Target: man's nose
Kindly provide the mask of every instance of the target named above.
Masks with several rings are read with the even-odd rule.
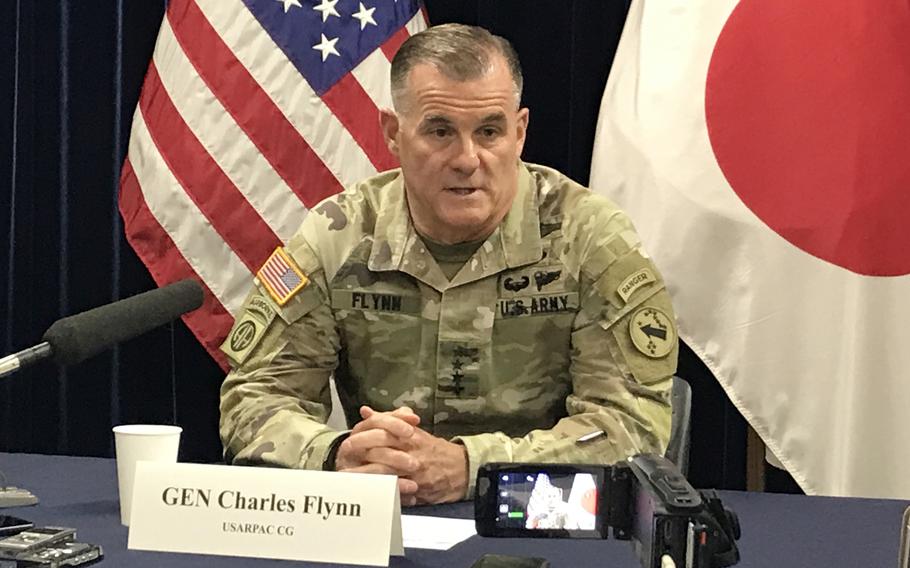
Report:
[[[471,136],[462,136],[460,142],[450,163],[452,168],[463,174],[470,175],[479,167],[480,163],[477,145]]]

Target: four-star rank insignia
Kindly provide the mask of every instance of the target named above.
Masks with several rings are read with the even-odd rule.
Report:
[[[633,345],[644,355],[651,358],[661,358],[666,356],[671,352],[677,341],[677,335],[673,320],[662,310],[652,307],[642,307],[635,312],[630,321],[630,335]]]

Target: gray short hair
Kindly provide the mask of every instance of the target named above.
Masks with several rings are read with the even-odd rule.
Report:
[[[399,48],[391,63],[391,85],[393,105],[396,111],[400,111],[401,99],[407,87],[407,79],[411,70],[418,64],[431,64],[447,77],[457,81],[466,81],[479,78],[490,70],[497,55],[503,57],[511,74],[515,94],[516,106],[520,103],[523,84],[522,72],[517,54],[509,41],[482,28],[460,24],[444,24],[431,27],[410,37]]]

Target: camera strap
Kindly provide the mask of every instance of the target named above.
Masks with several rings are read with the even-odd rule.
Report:
[[[706,508],[706,514],[699,515],[699,521],[715,533],[717,546],[712,555],[712,567],[722,568],[736,564],[740,559],[739,551],[735,541],[741,536],[741,530],[737,519],[725,509],[720,499],[714,490],[706,490],[700,492]]]

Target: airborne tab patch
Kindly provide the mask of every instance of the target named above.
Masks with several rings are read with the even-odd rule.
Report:
[[[278,246],[275,250],[257,273],[257,277],[278,305],[283,306],[300,290],[306,286],[309,280],[282,248]]]

